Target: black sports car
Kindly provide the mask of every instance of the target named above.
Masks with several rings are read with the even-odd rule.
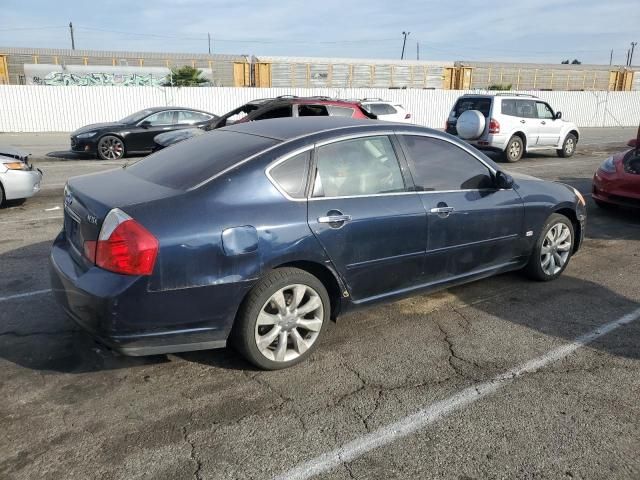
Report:
[[[219,117],[211,113],[199,110],[175,107],[157,107],[139,111],[128,116],[117,122],[87,125],[77,130],[71,134],[71,150],[77,152],[95,154],[99,158],[105,160],[119,159],[130,154],[142,154],[152,152],[154,145],[154,137],[160,133],[189,128],[200,128],[205,129],[211,124],[216,122]]]

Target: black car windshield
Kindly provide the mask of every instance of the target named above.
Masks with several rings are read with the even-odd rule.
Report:
[[[240,161],[252,155],[279,143],[279,141],[274,139],[230,131],[217,130],[181,142],[174,146],[163,149],[125,168],[128,172],[146,181],[176,189],[185,190],[192,188]]]
[[[149,110],[144,110],[136,112],[120,120],[120,123],[127,124],[136,123],[153,113],[155,111],[147,109]]]

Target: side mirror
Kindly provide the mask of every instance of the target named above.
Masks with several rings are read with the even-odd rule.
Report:
[[[495,181],[497,188],[502,189],[509,189],[513,187],[514,181],[513,177],[502,171],[497,171],[495,177]]]
[[[627,145],[630,147],[636,147],[637,145],[637,139],[632,139],[628,141]]]
[[[562,117],[562,112],[558,111],[555,115],[555,119],[561,119]]]
[[[150,127],[151,125],[151,121],[150,123],[147,119],[139,124],[140,127],[146,129]]]

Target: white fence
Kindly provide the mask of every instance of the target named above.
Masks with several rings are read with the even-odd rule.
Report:
[[[441,90],[338,89],[240,88],[217,87],[169,88],[145,87],[77,87],[0,85],[0,132],[68,132],[87,124],[117,120],[137,110],[153,106],[184,106],[222,114],[252,99],[290,94],[302,96],[321,95],[342,98],[371,98],[376,97],[400,102],[411,112],[415,123],[442,129],[449,112],[459,95],[472,92]],[[637,126],[640,120],[640,91],[623,92],[565,91],[537,91],[521,93],[532,93],[549,102],[553,108],[563,112],[563,118],[573,121],[583,127]]]

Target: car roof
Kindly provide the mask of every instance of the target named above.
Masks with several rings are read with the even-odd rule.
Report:
[[[386,131],[398,128],[432,132],[440,135],[441,132],[423,127],[401,123],[389,122],[381,122],[376,120],[360,119],[354,119],[349,117],[317,116],[310,117],[292,117],[272,119],[242,123],[237,123],[220,130],[224,130],[266,137],[282,141],[324,133],[330,136],[334,132],[345,129],[349,129],[354,132],[379,131]]]
[[[284,105],[295,104],[312,104],[323,105],[346,106],[353,107],[361,103],[357,100],[351,100],[337,99],[323,96],[309,97],[285,96],[280,96],[282,97],[257,99],[250,101],[246,104],[262,106],[267,105],[271,106],[280,104]]]
[[[215,115],[211,113],[203,110],[201,110],[196,108],[182,107],[166,106],[161,107],[151,107],[140,110],[140,112],[145,111],[149,111],[154,113],[162,111],[176,110],[181,111],[193,111],[203,113],[210,115]]]

